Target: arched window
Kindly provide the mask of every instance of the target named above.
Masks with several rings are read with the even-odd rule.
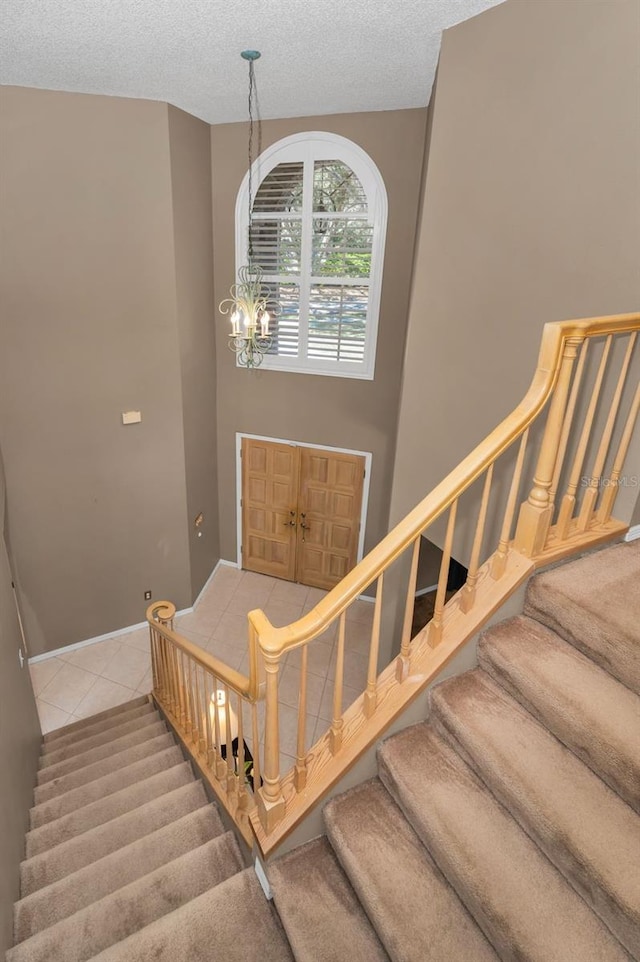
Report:
[[[251,237],[254,262],[264,271],[263,284],[269,289],[269,309],[272,319],[272,347],[263,360],[262,368],[370,379],[374,376],[376,339],[387,219],[386,191],[378,168],[361,148],[343,137],[323,132],[311,132],[284,138],[262,153],[252,167],[254,191]],[[236,202],[236,268],[248,262],[248,176],[247,172]]]

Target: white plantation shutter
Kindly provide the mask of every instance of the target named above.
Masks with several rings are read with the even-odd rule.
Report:
[[[236,254],[238,267],[247,262],[251,244],[253,262],[262,268],[272,317],[272,345],[262,367],[372,379],[374,370],[376,338],[386,223],[386,194],[380,174],[370,158],[352,142],[331,134],[311,133],[287,138],[263,153],[254,166],[253,177],[257,187],[253,203],[251,237],[248,233],[248,174],[241,188],[236,205]]]

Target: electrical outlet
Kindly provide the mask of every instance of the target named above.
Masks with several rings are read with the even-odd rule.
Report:
[[[144,593],[144,599],[148,601],[152,599],[152,591],[147,589]]]

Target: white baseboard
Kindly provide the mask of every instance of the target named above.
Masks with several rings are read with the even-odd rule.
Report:
[[[263,890],[265,897],[269,900],[273,898],[271,887],[261,860],[257,855],[254,862],[254,869],[259,882]]]
[[[145,621],[75,643],[37,655],[28,658],[28,664],[34,664],[89,646],[126,635],[137,630],[148,627],[148,623]],[[194,612],[211,582],[216,572],[220,566],[238,567],[236,563],[220,559],[215,566],[192,606],[176,612],[176,617]]]
[[[640,524],[631,527],[626,534],[624,539],[626,542],[630,542],[640,538]]]
[[[438,584],[436,584],[420,589],[415,592],[415,597],[419,597],[437,590]]]

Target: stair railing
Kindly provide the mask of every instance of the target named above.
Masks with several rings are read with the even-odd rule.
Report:
[[[200,763],[208,766],[229,811],[239,814],[245,834],[248,820],[262,853],[268,855],[479,629],[536,567],[621,536],[628,527],[612,517],[617,492],[629,479],[623,472],[640,404],[638,336],[640,313],[549,324],[544,327],[538,363],[530,388],[519,406],[306,615],[291,625],[277,629],[260,609],[249,613],[250,678],[233,671],[172,631],[173,608],[163,603],[150,607],[155,697],[199,752]],[[222,753],[220,740],[203,706],[212,692],[221,689],[237,702],[238,716],[251,719],[255,796],[250,795],[235,766]],[[443,548],[432,620],[412,638],[412,622],[421,537],[427,533]],[[335,638],[327,688],[331,704],[310,712],[309,663],[318,650],[312,642]],[[285,656],[300,665],[296,728],[281,735],[278,689]],[[397,655],[387,665],[381,654],[382,630],[388,631],[400,596]],[[463,587],[448,600],[447,583],[453,557],[469,570]],[[309,718],[327,718],[320,732],[310,733]],[[280,771],[283,753],[295,759],[287,771]],[[258,726],[258,702],[264,697],[264,724]],[[369,607],[359,599],[369,590],[375,594]]]
[[[175,606],[169,602],[159,601],[149,606],[146,615],[149,623],[154,697],[172,724],[189,753],[193,757],[210,786],[249,844],[253,838],[248,818],[255,807],[252,789],[261,782],[259,751],[251,753],[247,746],[246,737],[254,747],[259,745],[258,701],[260,696],[258,677],[258,653],[255,640],[250,647],[250,677],[244,676],[174,631]]]

